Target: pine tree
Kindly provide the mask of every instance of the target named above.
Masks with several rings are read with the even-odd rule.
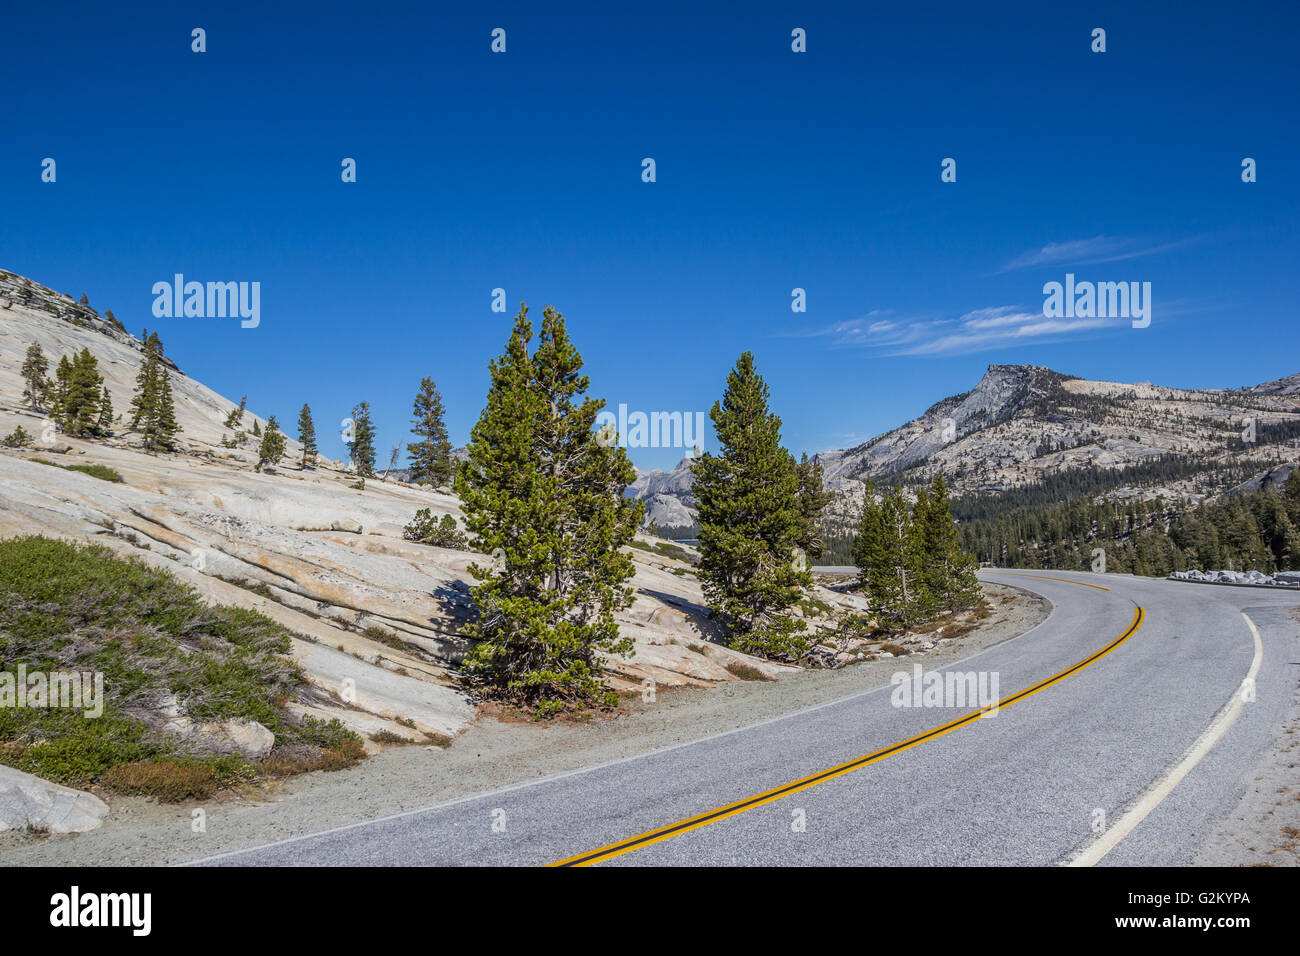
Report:
[[[246,394],[241,397],[238,407],[230,411],[227,416],[224,423],[224,427],[228,429],[236,430],[242,422],[245,413],[247,400]]]
[[[105,385],[102,389],[102,395],[97,424],[97,430],[100,435],[111,435],[114,413],[109,390]]]
[[[780,442],[781,419],[769,410],[769,388],[756,370],[752,353],[744,352],[728,376],[724,396],[710,410],[720,448],[719,456],[708,453],[694,460],[692,490],[697,502],[701,560],[697,571],[712,615],[721,622],[732,643],[743,650],[786,659],[797,659],[806,651],[808,638],[789,617],[781,614],[799,600],[800,588],[812,584],[806,561],[800,561],[797,550],[806,530],[802,517],[797,464]]]
[[[863,593],[869,594],[870,582],[883,566],[883,532],[880,508],[875,496],[874,484],[869,478],[865,484],[862,509],[852,547],[852,558],[859,572],[858,587]]]
[[[146,330],[143,334],[144,349],[142,362],[136,378],[136,387],[130,407],[129,429],[133,431],[142,431],[148,428],[156,413],[159,373],[158,368],[157,353]]]
[[[823,490],[823,467],[803,453],[798,465],[800,526],[799,545],[808,557],[814,559],[822,557],[825,543],[820,521],[821,512],[834,498],[834,494]]]
[[[275,467],[284,456],[286,444],[285,437],[280,431],[276,418],[272,415],[268,419],[258,451],[258,460],[255,470],[261,470],[268,465]]]
[[[466,660],[466,672],[502,696],[533,706],[538,716],[593,703],[613,704],[617,695],[604,689],[600,652],[626,653],[632,642],[620,636],[613,613],[631,603],[631,594],[622,584],[635,573],[631,558],[621,550],[634,538],[644,507],[622,494],[636,473],[622,448],[598,443],[593,424],[605,402],[584,396],[590,382],[580,371],[583,361],[568,336],[562,315],[546,307],[535,354],[528,354],[534,330],[522,305],[503,354],[490,363],[492,385],[454,482],[475,549],[494,555],[494,568],[470,567],[479,584],[471,592],[480,617],[470,628],[476,643]]]
[[[164,365],[161,369],[161,376],[159,386],[156,425],[156,437],[160,448],[168,450],[174,449],[174,436],[182,430],[176,419],[174,401],[169,371]]]
[[[934,603],[934,609],[949,612],[971,608],[979,599],[982,592],[975,574],[978,563],[976,559],[962,550],[958,528],[951,514],[948,492],[942,474],[936,473],[928,494],[918,497],[914,516],[920,533],[922,558],[921,581],[925,591]]]
[[[350,458],[358,474],[362,479],[373,476],[375,463],[375,432],[368,403],[363,401],[354,407],[352,415],[353,423],[353,440],[347,443]]]
[[[443,486],[449,483],[453,473],[452,450],[444,420],[445,411],[442,398],[433,380],[426,376],[422,381],[414,403],[413,433],[421,439],[407,445],[411,466],[410,480],[415,483]]]
[[[252,435],[255,437],[261,437],[263,433],[259,421],[256,419],[254,419],[252,431]]]
[[[76,437],[88,437],[97,434],[102,401],[101,392],[102,379],[98,373],[97,361],[87,348],[75,354],[65,377],[63,398],[61,408],[62,420],[61,429],[66,433]]]
[[[874,501],[874,488],[868,483],[854,556],[870,606],[880,622],[903,628],[918,621],[925,614],[927,594],[920,579],[922,556],[921,541],[900,488],[884,494],[878,504]]]
[[[318,451],[316,444],[316,435],[310,407],[305,403],[300,412],[298,423],[298,439],[302,446],[302,456],[301,463],[303,468],[314,468]]]
[[[68,418],[66,408],[67,401],[71,386],[71,380],[73,376],[73,367],[67,356],[62,355],[56,368],[55,378],[50,391],[51,403],[50,416],[56,427],[65,433],[68,429]]]
[[[49,397],[50,385],[47,376],[49,366],[48,361],[39,343],[32,343],[28,348],[21,371],[25,384],[23,399],[31,410],[42,411]]]
[[[144,357],[136,379],[136,388],[131,404],[130,430],[141,434],[143,447],[148,450],[173,448],[175,435],[182,430],[175,417],[175,410],[169,371],[162,363],[163,347],[159,337],[146,331],[144,335]]]

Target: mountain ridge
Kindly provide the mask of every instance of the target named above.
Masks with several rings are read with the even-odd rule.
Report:
[[[859,510],[867,479],[883,484],[917,485],[942,470],[954,495],[973,494],[994,495],[1071,471],[1094,469],[1119,474],[1122,469],[1178,458],[1205,462],[1204,472],[1209,475],[1242,464],[1262,470],[1289,455],[1285,443],[1300,438],[1300,373],[1249,387],[1184,389],[1141,383],[1121,383],[1087,379],[1041,366],[990,364],[981,379],[969,390],[938,400],[915,418],[850,448],[826,450],[811,457],[823,467],[826,487],[837,495],[825,515],[829,528],[844,531]],[[630,492],[647,502],[647,518],[666,530],[689,527],[695,521],[688,458],[671,470],[640,472]],[[1210,483],[1187,480],[1147,488],[1153,494],[1204,495]],[[1247,419],[1254,421],[1255,442],[1243,440]]]

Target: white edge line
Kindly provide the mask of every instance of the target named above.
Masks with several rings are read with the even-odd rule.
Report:
[[[1253,620],[1243,611],[1242,616],[1246,622],[1253,638],[1254,656],[1246,677],[1208,726],[1177,763],[1136,799],[1116,822],[1101,835],[1066,861],[1064,865],[1074,867],[1094,866],[1147,817],[1209,752],[1234,724],[1244,705],[1245,691],[1248,682],[1253,685],[1261,666],[1263,649],[1260,635]]]
[[[548,775],[391,814],[350,823],[193,859],[173,862],[167,865],[175,867],[193,866],[376,824],[434,811],[576,776],[698,745],[847,703],[867,695],[889,690],[892,684],[886,683],[798,710],[692,740]],[[1010,585],[993,582],[1003,586],[1030,592],[1048,602],[1052,609],[1043,620],[1025,632],[942,666],[941,670],[959,665],[1032,634],[1047,624],[1056,616],[1057,606],[1051,599],[1027,586]]]

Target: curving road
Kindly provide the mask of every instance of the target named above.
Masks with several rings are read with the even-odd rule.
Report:
[[[1300,594],[1093,574],[988,570],[981,577],[1042,594],[1055,605],[1049,618],[1030,632],[943,669],[997,676],[1000,707],[988,717],[971,706],[894,707],[890,685],[705,740],[428,808],[196,861],[221,865],[405,865],[593,863],[619,865],[841,865],[942,864],[993,865],[1101,864],[1176,865],[1188,863],[1202,840],[1235,805],[1278,729],[1296,677],[1300,635],[1288,609],[1300,604]],[[1241,692],[1244,677],[1253,674],[1254,700]]]

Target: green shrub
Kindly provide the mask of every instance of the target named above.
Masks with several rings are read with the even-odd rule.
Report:
[[[468,546],[466,536],[460,531],[454,518],[450,515],[443,515],[440,522],[434,519],[428,508],[418,509],[412,521],[403,529],[403,537],[407,540],[416,541],[420,543],[444,548],[464,550]]]
[[[338,722],[292,715],[285,706],[306,683],[297,665],[285,656],[292,646],[289,632],[260,613],[244,608],[207,605],[192,588],[136,559],[121,559],[103,546],[83,546],[36,536],[0,540],[0,671],[13,672],[20,662],[31,671],[73,670],[103,674],[104,714],[87,720],[79,709],[0,708],[0,762],[67,785],[83,786],[102,778],[115,766],[195,759],[212,769],[220,783],[248,766],[237,757],[210,757],[190,752],[190,745],[155,728],[162,724],[161,703],[174,698],[181,711],[198,722],[243,718],[257,721],[276,734],[277,747],[298,747],[300,757],[320,758],[323,753],[350,753],[360,739]],[[173,776],[193,784],[202,775],[168,766],[160,770],[136,767],[113,778],[118,785]]]
[[[64,465],[41,458],[30,459],[41,464],[86,474],[99,479],[121,484],[124,480],[120,474],[113,469],[103,465],[95,464],[80,464]]]
[[[733,636],[732,645],[735,649],[754,656],[787,661],[797,661],[806,654],[812,643],[811,635],[804,631],[801,623],[787,617],[773,615],[761,624],[748,631]]]
[[[75,464],[64,466],[65,470],[80,472],[109,482],[120,483],[124,481],[123,477],[113,469],[103,465],[95,464],[85,465]]]

